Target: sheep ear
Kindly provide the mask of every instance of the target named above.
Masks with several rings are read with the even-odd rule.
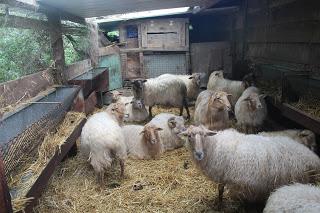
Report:
[[[193,79],[194,77],[195,76],[191,76],[187,79]]]
[[[141,81],[144,83],[147,82],[147,79],[145,79]]]
[[[259,97],[260,98],[264,99],[267,95],[265,94],[260,94]]]
[[[205,135],[208,136],[213,136],[217,134],[217,132],[213,131],[206,131]]]
[[[145,130],[143,130],[138,134],[141,135],[145,133]]]

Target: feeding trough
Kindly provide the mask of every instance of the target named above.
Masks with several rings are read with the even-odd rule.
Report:
[[[77,77],[70,80],[69,79],[69,84],[76,85],[82,86],[84,98],[86,98],[94,91],[104,91],[108,89],[108,81],[109,77],[108,72],[108,68],[104,67],[100,68],[98,68],[92,69]]]
[[[3,158],[5,170],[5,175],[7,178],[13,170],[20,165],[21,160],[33,153],[42,141],[47,132],[49,132],[61,121],[73,102],[76,95],[80,89],[79,87],[57,87],[55,90],[36,101],[27,103],[21,108],[9,114],[5,115],[0,121],[0,149]]]

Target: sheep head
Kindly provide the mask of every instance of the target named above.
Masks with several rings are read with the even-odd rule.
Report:
[[[132,103],[132,107],[136,109],[143,109],[145,107],[144,102],[144,100],[143,99],[139,99],[133,98],[132,102],[130,103]]]
[[[118,101],[123,94],[123,92],[115,91],[113,91],[109,93],[113,94],[112,95],[112,102],[114,103]]]
[[[115,117],[115,119],[120,123],[118,124],[122,124],[124,118],[129,116],[127,112],[126,111],[126,107],[125,107],[128,103],[124,104],[126,103],[116,102],[118,103],[113,103],[108,106],[107,111],[109,113]]]
[[[142,98],[143,91],[144,85],[144,83],[148,80],[143,79],[140,79],[132,81],[132,86],[133,94],[135,98]]]
[[[214,78],[224,78],[223,71],[221,70],[217,71],[213,71],[210,76],[210,78],[214,76]]]
[[[200,88],[201,80],[201,73],[196,73],[192,74],[189,78],[189,79],[193,79],[192,80],[195,85],[197,85],[198,88]]]
[[[172,131],[176,134],[178,134],[186,130],[185,126],[184,125],[184,120],[182,116],[178,118],[174,117],[172,117],[168,119],[168,125],[171,130]],[[177,119],[181,119],[182,122],[177,121]]]
[[[179,134],[179,136],[186,137],[187,139],[187,141],[192,152],[194,158],[198,161],[200,161],[204,159],[205,157],[204,145],[205,139],[206,137],[215,135],[217,133],[216,132],[208,130],[203,126],[195,126],[191,125],[187,130]]]
[[[151,124],[146,124],[144,127],[143,131],[140,132],[141,135],[142,133],[145,140],[144,142],[152,146],[157,144],[160,143],[161,143],[159,137],[158,131],[160,131],[163,129]]]
[[[306,130],[301,130],[298,134],[298,136],[301,140],[302,143],[313,151],[316,151],[316,140],[315,135],[312,131],[305,129]]]
[[[231,105],[227,97],[232,95],[225,93],[227,92],[219,91],[211,95],[210,99],[209,97],[208,108],[218,109],[219,111],[223,111],[225,110],[230,111],[231,109]]]
[[[246,102],[247,106],[250,111],[255,111],[259,109],[263,108],[263,106],[260,100],[261,97],[262,99],[264,95],[260,95],[257,93],[252,93],[242,101]]]

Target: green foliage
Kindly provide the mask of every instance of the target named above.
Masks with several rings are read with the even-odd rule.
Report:
[[[0,28],[0,82],[16,79],[22,76],[37,72],[44,69],[48,67],[52,61],[49,36],[43,31],[36,31],[24,29],[6,28]]]
[[[67,36],[63,36],[64,48],[65,57],[65,61],[66,65],[68,65],[81,60],[88,58],[89,41],[86,36],[77,36],[65,35]]]

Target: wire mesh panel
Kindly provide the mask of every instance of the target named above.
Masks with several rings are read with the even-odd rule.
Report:
[[[5,173],[6,177],[17,167],[20,165],[23,159],[27,159],[30,154],[35,150],[43,140],[47,132],[51,131],[63,118],[72,103],[75,96],[79,90],[79,87],[61,87],[54,92],[10,116],[0,121],[0,150],[2,154],[5,166]]]
[[[159,76],[166,73],[177,74],[186,74],[187,72],[187,67],[186,54],[182,53],[180,54],[160,54],[144,55],[144,67],[143,65],[144,72],[148,78],[151,78]]]

